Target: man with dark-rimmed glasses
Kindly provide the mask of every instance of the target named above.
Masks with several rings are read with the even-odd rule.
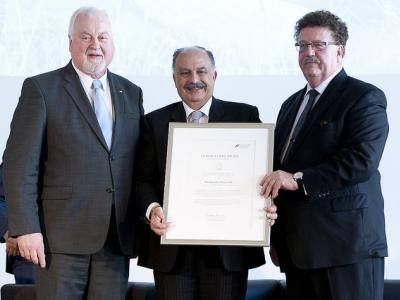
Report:
[[[388,132],[385,94],[377,87],[348,76],[342,66],[348,34],[346,24],[338,17],[327,11],[316,11],[307,14],[298,21],[295,28],[295,37],[300,67],[308,84],[284,102],[278,116],[275,135],[274,172],[266,175],[262,182],[262,192],[273,197],[278,208],[279,216],[272,230],[271,243],[271,257],[286,275],[289,299],[342,299],[363,300],[383,298],[384,269],[384,259],[387,255],[384,212],[378,167],[384,148]]]

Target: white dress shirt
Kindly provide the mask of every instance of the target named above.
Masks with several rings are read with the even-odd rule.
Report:
[[[72,64],[74,68],[78,75],[85,92],[92,107],[93,107],[93,103],[94,91],[92,88],[92,86],[94,79],[88,75],[79,70],[74,64],[72,61]],[[111,113],[113,117],[113,121],[115,121],[114,110],[113,108],[111,95],[109,83],[107,79],[107,69],[105,73],[101,78],[98,79],[101,81],[103,88],[105,92],[104,94],[106,102],[107,110]]]

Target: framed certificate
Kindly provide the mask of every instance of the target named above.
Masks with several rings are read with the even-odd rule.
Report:
[[[161,237],[161,244],[218,245],[269,246],[269,225],[263,209],[271,201],[259,195],[261,188],[259,184],[263,176],[272,170],[274,125],[270,124],[248,123],[212,123],[204,124],[170,123],[169,131],[164,197],[164,212],[166,219],[171,225],[167,233]]]

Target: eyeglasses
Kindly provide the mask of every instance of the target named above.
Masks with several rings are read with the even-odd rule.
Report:
[[[337,42],[325,41],[313,41],[309,42],[301,41],[296,43],[295,44],[296,49],[298,52],[302,52],[307,51],[309,46],[315,51],[321,51],[325,49],[329,45],[339,45],[341,44]]]

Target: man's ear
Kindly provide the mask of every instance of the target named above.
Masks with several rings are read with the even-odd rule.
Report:
[[[72,39],[70,35],[68,35],[69,43],[69,51],[71,51],[71,47]]]
[[[340,56],[343,60],[344,54],[344,49],[343,45],[341,45],[339,46],[337,52],[338,50],[338,56]]]

